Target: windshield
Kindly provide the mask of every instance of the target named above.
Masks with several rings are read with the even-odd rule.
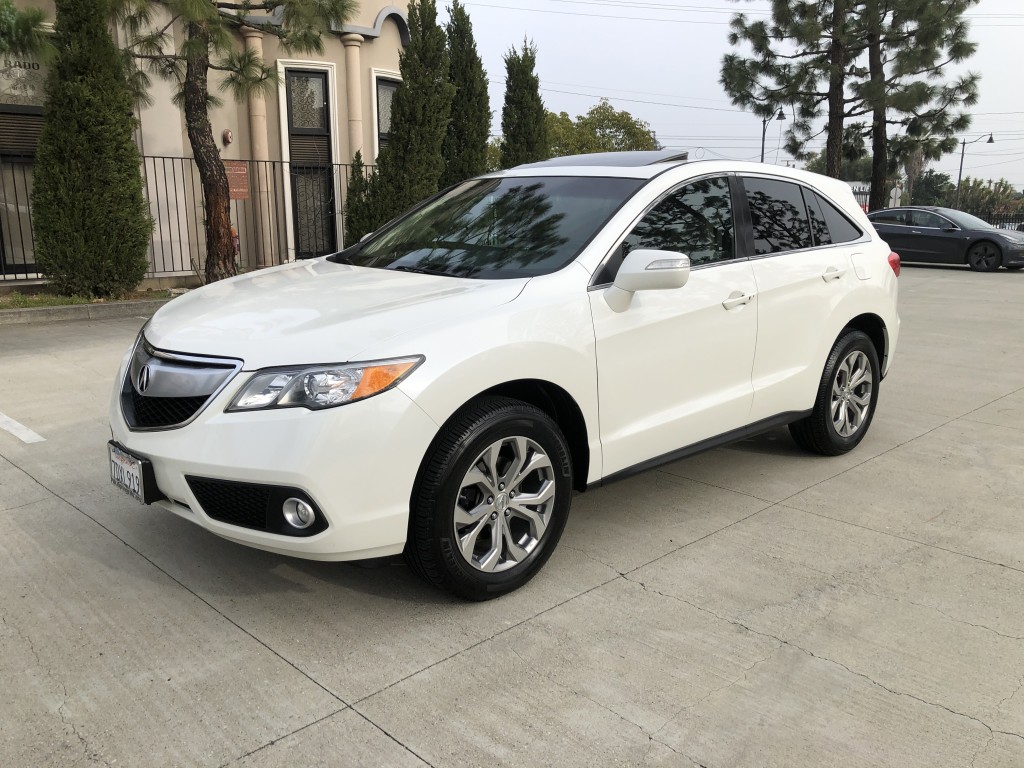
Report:
[[[975,216],[960,211],[942,210],[941,214],[951,220],[956,224],[963,229],[994,229],[995,227],[987,222]]]
[[[623,178],[562,177],[480,179],[466,182],[406,216],[378,236],[330,259],[352,265],[473,278],[495,279],[525,277],[551,273],[569,264],[615,211],[641,186],[643,180]]]

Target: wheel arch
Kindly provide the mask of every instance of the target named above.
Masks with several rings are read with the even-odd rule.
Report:
[[[520,379],[497,384],[469,398],[457,411],[473,400],[485,396],[503,396],[525,402],[543,411],[556,422],[563,434],[569,447],[574,472],[573,485],[575,490],[586,490],[590,464],[590,452],[586,422],[582,410],[575,400],[565,389],[549,381],[538,379]]]
[[[845,325],[845,329],[854,329],[863,332],[870,338],[878,356],[881,366],[881,372],[888,371],[889,336],[885,323],[879,315],[872,313],[866,313],[855,317]]]

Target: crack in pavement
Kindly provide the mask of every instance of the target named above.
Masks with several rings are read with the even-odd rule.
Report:
[[[346,706],[338,709],[326,715],[299,727],[288,733],[275,738],[257,747],[242,755],[221,764],[220,768],[225,768],[241,761],[288,738],[322,722],[350,708]]]
[[[656,733],[662,729],[650,733],[643,726],[608,706],[594,699],[585,693],[555,679],[545,672],[537,672],[541,676],[553,684],[574,695],[579,696],[638,730],[652,742],[656,743],[668,749],[675,754],[685,758],[693,763],[698,764],[692,757],[676,749],[670,745],[656,738]],[[515,648],[510,646],[509,650],[526,665],[532,669],[532,665]]]
[[[953,709],[943,704],[929,701],[912,693],[891,688],[875,680],[867,674],[857,671],[838,661],[815,653],[793,642],[773,634],[757,630],[739,621],[721,615],[716,612],[678,596],[662,592],[641,582],[623,577],[647,590],[664,597],[686,604],[719,620],[739,627],[753,634],[773,640],[790,647],[810,657],[839,667],[850,674],[863,679],[875,686],[893,695],[909,698],[927,706],[938,708],[951,714],[975,722],[991,733],[1014,737],[1024,742],[1024,735],[1013,732],[996,729],[977,717]]]

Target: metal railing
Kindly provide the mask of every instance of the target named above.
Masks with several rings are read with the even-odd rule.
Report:
[[[352,171],[349,164],[303,165],[279,161],[231,161],[233,197],[229,205],[240,272],[337,251],[344,245],[344,198]],[[148,252],[150,268],[146,277],[202,275],[206,251],[204,195],[197,167],[192,158],[147,156],[142,158],[144,190],[154,222]],[[0,159],[0,282],[40,278],[35,264],[31,206],[32,160]]]

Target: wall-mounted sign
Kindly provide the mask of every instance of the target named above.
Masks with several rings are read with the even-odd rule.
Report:
[[[250,196],[249,192],[248,161],[224,160],[223,162],[227,174],[229,185],[229,198],[235,200],[248,200]]]
[[[10,104],[43,107],[45,100],[45,89],[46,67],[32,57],[4,55],[0,57],[0,104]]]

